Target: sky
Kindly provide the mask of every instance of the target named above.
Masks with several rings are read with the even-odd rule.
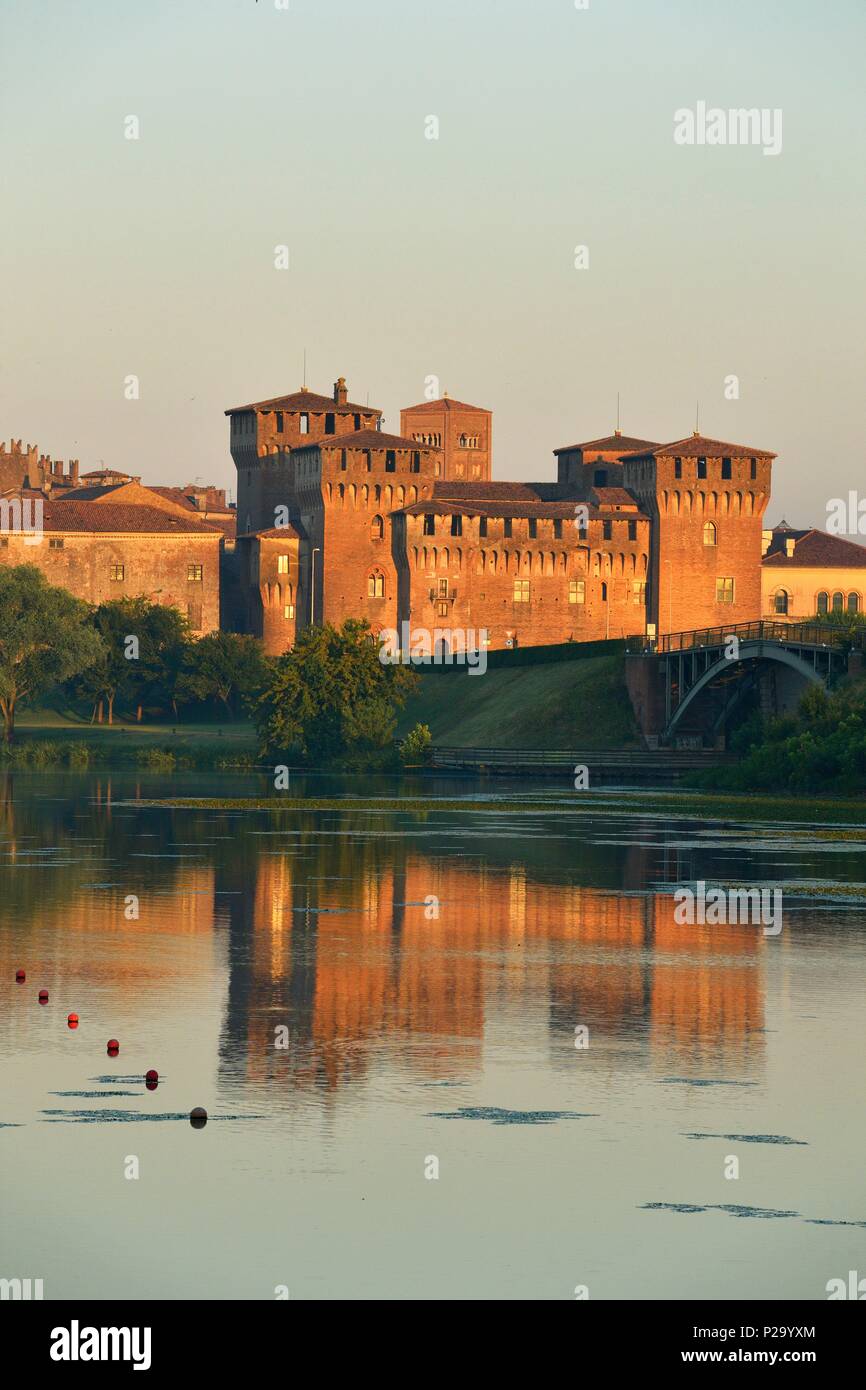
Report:
[[[386,430],[399,431],[399,408],[422,400],[430,376],[453,396],[493,410],[495,477],[554,478],[553,448],[609,433],[620,393],[622,431],[666,443],[693,431],[778,452],[768,522],[825,525],[829,500],[864,486],[861,429],[864,356],[864,116],[861,96],[866,10],[859,0],[587,0],[410,0],[229,0],[0,0],[0,188],[4,207],[0,285],[0,439],[19,438],[89,470],[106,464],[166,485],[198,480],[234,488],[224,408],[300,387],[326,392],[344,374],[350,398],[382,408]],[[675,112],[710,107],[781,110],[781,153],[750,144],[676,144]],[[275,267],[278,246],[288,247],[288,270]]]

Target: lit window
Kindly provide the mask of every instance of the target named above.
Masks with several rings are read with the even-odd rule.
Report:
[[[187,577],[189,583],[200,583],[203,579],[203,566],[200,564],[189,564]]]
[[[570,604],[585,604],[585,580],[571,580],[569,583],[569,589],[568,596]]]
[[[289,571],[289,554],[283,554],[278,556],[277,561],[277,573],[282,574],[287,574]]]
[[[530,600],[530,581],[526,579],[515,579],[514,584],[513,601],[516,603],[528,603]]]
[[[309,432],[309,415],[305,413],[300,414],[299,431],[301,435],[307,435]]]
[[[708,521],[703,525],[703,542],[704,546],[712,547],[717,545],[717,529],[715,523]]]
[[[437,615],[441,617],[447,617],[449,612],[449,606],[447,601],[439,601],[437,604]]]
[[[294,605],[292,604],[288,604],[284,606],[283,614],[285,620],[293,619],[295,614]]]
[[[633,604],[636,606],[641,606],[645,605],[646,581],[632,581]]]
[[[124,564],[112,564],[110,567],[110,582],[123,582],[125,575]]]
[[[734,602],[734,581],[733,577],[717,577],[716,582],[716,602],[731,604]]]
[[[368,596],[377,598],[384,597],[384,578],[381,573],[375,572],[368,577]]]

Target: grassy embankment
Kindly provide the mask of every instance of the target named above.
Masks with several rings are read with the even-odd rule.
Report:
[[[0,767],[41,768],[135,767],[146,770],[167,771],[176,768],[208,769],[251,765],[256,759],[256,736],[252,725],[244,721],[219,723],[140,724],[121,718],[113,724],[92,724],[71,712],[38,709],[24,711],[16,722],[15,739],[10,749],[0,746]]]
[[[526,748],[551,749],[638,748],[639,739],[624,679],[624,656],[615,654],[545,664],[489,669],[482,675],[472,675],[460,668],[420,675],[420,691],[410,699],[400,717],[397,735],[401,737],[418,722],[429,726],[434,744],[457,747]]]

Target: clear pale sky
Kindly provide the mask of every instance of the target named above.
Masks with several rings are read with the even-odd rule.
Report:
[[[423,399],[425,377],[437,374],[443,391],[494,410],[494,470],[499,478],[552,478],[554,447],[609,432],[621,392],[623,431],[667,442],[693,430],[697,400],[704,433],[778,451],[770,519],[824,525],[828,498],[865,486],[861,436],[864,353],[864,124],[861,92],[866,30],[863,0],[591,0],[586,12],[566,0],[294,0],[286,13],[265,0],[0,0],[0,121],[3,209],[0,374],[0,440],[18,436],[89,470],[103,462],[167,484],[201,478],[234,487],[224,407],[298,388],[307,347],[309,388],[327,392],[342,373],[354,398],[383,408],[386,429],[399,430],[399,408]],[[673,111],[705,101],[711,106],[783,109],[783,150],[773,159],[754,146],[680,147],[673,142]],[[141,400],[124,400],[126,375],[140,376]],[[274,269],[274,246],[290,246],[290,270]],[[574,270],[574,246],[589,246],[589,270]],[[740,400],[724,399],[726,375],[740,377]],[[124,139],[126,116],[140,118],[140,140]],[[439,141],[424,138],[429,114],[440,119]]]

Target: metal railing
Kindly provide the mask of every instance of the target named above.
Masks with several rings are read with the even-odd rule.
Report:
[[[714,627],[664,635],[656,639],[643,639],[642,651],[660,654],[693,650],[697,648],[723,647],[731,636],[735,636],[741,641],[772,641],[787,645],[840,648],[863,645],[863,634],[854,634],[842,628],[816,622],[800,623],[762,620],[753,622]]]

